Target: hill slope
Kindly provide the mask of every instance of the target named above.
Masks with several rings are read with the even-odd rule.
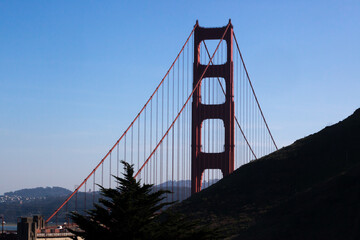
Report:
[[[238,237],[244,239],[304,239],[314,236],[323,236],[327,235],[327,239],[336,239],[334,234],[353,237],[357,227],[359,215],[359,180],[360,172],[359,168],[360,160],[360,108],[351,116],[335,125],[326,128],[317,133],[297,141],[293,144],[269,155],[241,167],[234,172],[217,183],[176,206],[177,210],[201,221],[215,225],[221,228],[227,236]],[[340,219],[346,222],[342,230],[335,228],[331,229],[330,226],[339,226]]]
[[[296,195],[290,199],[271,210],[259,219],[257,223],[249,229],[241,233],[236,239],[319,239],[360,239],[360,164],[350,170],[342,172],[341,174],[302,193]]]

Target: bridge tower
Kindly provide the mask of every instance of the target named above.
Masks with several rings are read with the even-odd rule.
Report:
[[[201,103],[201,84],[195,91],[193,95],[192,110],[192,154],[191,158],[192,164],[191,194],[201,191],[202,178],[203,174],[206,169],[220,169],[225,177],[234,171],[234,108],[233,72],[233,26],[229,20],[229,27],[223,39],[226,43],[227,49],[227,58],[225,63],[218,65],[214,65],[210,64],[205,74],[203,75],[206,66],[200,63],[200,45],[202,41],[207,40],[221,39],[228,26],[220,28],[205,28],[197,26],[194,33],[194,56],[193,79],[193,88],[200,81],[205,78],[223,78],[225,81],[225,87],[226,91],[225,102],[221,104],[210,105]],[[219,153],[208,153],[202,152],[202,145],[201,130],[203,121],[207,119],[222,119],[224,126],[225,134],[224,138],[225,142],[224,151]]]

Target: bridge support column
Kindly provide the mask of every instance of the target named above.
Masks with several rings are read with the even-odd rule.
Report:
[[[206,72],[201,79],[206,66],[200,63],[200,45],[203,40],[220,39],[226,30],[227,26],[220,28],[208,28],[196,27],[194,35],[194,56],[193,79],[193,88],[204,78],[215,78],[220,77],[225,79],[226,89],[225,103],[216,105],[206,105],[201,103],[201,84],[195,91],[193,95],[192,108],[192,169],[191,190],[192,194],[199,192],[201,189],[203,172],[207,169],[220,169],[224,177],[234,171],[234,112],[233,67],[233,28],[229,20],[229,27],[223,40],[226,41],[227,49],[227,61],[220,65],[214,65],[210,64]],[[206,153],[202,152],[202,147],[201,130],[203,121],[207,119],[220,119],[224,122],[225,136],[225,141],[224,152],[218,153]]]

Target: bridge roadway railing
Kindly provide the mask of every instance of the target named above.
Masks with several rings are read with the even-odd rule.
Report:
[[[49,238],[54,239],[64,239],[68,240],[73,239],[71,238],[75,235],[69,232],[64,232],[62,233],[37,233],[37,234],[36,238],[39,239],[45,239]]]

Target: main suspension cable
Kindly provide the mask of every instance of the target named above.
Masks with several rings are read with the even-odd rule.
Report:
[[[201,80],[199,80],[186,101],[174,120],[159,142],[150,155],[146,160],[142,166],[138,171],[135,176],[135,179],[137,176],[145,166],[148,162],[159,146],[172,128],[182,112],[193,95],[195,91],[199,86],[201,82],[201,81],[205,74],[212,60],[220,45],[223,40],[224,37],[227,32],[230,25],[230,22],[227,26],[225,31],[217,46],[204,71],[199,79]]]
[[[46,221],[47,224],[60,210],[79,190],[85,183],[102,164],[109,155],[119,143],[129,130],[133,126],[135,122],[139,117],[153,97],[163,83],[166,78],[177,61],[182,52],[189,41],[195,30],[198,26],[198,23],[196,23],[193,28],[191,32],[181,49],[177,56],[168,70],[150,97],[142,108],[128,127],[121,136],[116,142],[113,146],[108,152],[102,159],[99,163],[90,173],[83,181],[73,192],[56,210]]]
[[[241,127],[238,121],[236,116],[234,116],[236,122],[248,146],[252,153],[255,158],[256,160],[257,158],[257,157],[252,148],[250,144]],[[217,79],[219,83],[221,88],[224,95],[226,95],[226,93],[223,86],[222,85],[220,80],[218,76]],[[209,56],[210,58],[210,55],[207,47],[205,43],[205,42],[204,40],[204,45],[207,53]],[[211,64],[213,64],[212,60],[210,60]]]
[[[239,54],[245,71],[246,73],[247,78],[251,87],[253,95],[254,95],[257,105],[260,111],[262,117],[269,133],[273,143],[275,146],[276,150],[278,150],[278,148],[273,137],[266,120],[263,113],[256,95],[252,84],[246,67],[240,49],[234,32],[233,34],[234,38],[238,51]]]

